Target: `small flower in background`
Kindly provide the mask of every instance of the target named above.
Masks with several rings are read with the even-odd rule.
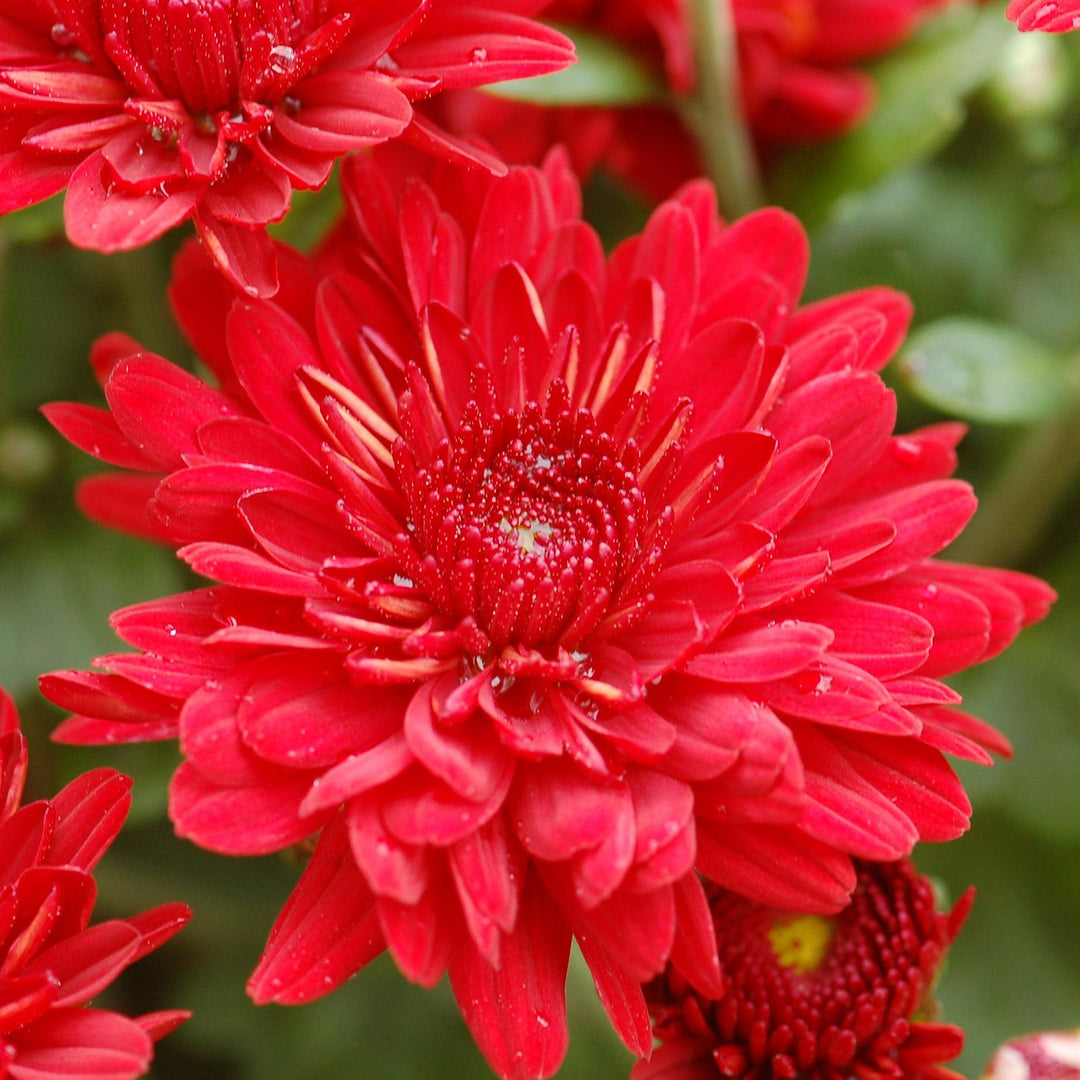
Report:
[[[153,1054],[153,1042],[187,1019],[187,1012],[169,1011],[133,1018],[86,1005],[125,968],[165,942],[186,923],[190,913],[183,904],[167,904],[133,917],[89,925],[97,890],[91,872],[119,832],[130,805],[130,780],[110,769],[98,769],[76,778],[53,798],[20,806],[27,765],[26,746],[10,696],[0,689],[0,1058],[2,1075],[17,1080],[56,1080],[90,1077],[124,1080],[145,1074]]]
[[[857,66],[886,53],[905,41],[928,13],[941,10],[949,0],[734,0],[732,7],[738,53],[741,102],[745,120],[760,151],[766,155],[781,144],[825,141],[857,125],[872,110],[876,92],[872,78]],[[565,141],[579,175],[587,175],[599,163],[650,196],[664,199],[679,185],[704,172],[694,140],[673,107],[651,106],[620,109],[588,108],[545,108],[470,92],[450,94],[434,103],[432,112],[455,130],[475,132],[494,144],[509,161],[538,161],[547,147]],[[694,46],[686,0],[554,0],[542,13],[572,34],[576,26],[612,38],[637,53],[659,71],[676,97],[693,93],[695,82]]]
[[[1080,1076],[1080,1029],[1070,1031],[1043,1032],[1010,1039],[997,1050],[988,1065],[980,1080],[1078,1080]]]
[[[113,626],[139,651],[99,658],[103,672],[58,672],[42,680],[48,697],[77,714],[57,734],[76,743],[179,737],[185,759],[171,783],[171,815],[179,833],[227,855],[272,852],[320,834],[311,863],[279,918],[249,989],[257,1001],[301,1002],[326,994],[387,947],[408,977],[430,986],[446,969],[465,1017],[491,1064],[505,1077],[550,1076],[566,1051],[564,975],[571,938],[577,938],[615,1028],[639,1056],[652,1046],[641,984],[671,965],[705,997],[720,992],[711,920],[697,872],[757,903],[826,915],[845,906],[857,880],[853,858],[897,860],[918,840],[948,840],[966,829],[970,805],[944,753],[988,763],[1005,741],[964,712],[939,678],[994,655],[1046,610],[1052,591],[1029,576],[935,561],[975,508],[968,485],[950,479],[961,427],[952,423],[894,437],[895,400],[876,374],[904,338],[910,306],[890,289],[870,289],[799,307],[809,250],[797,221],[774,209],[723,227],[708,184],[691,184],[608,259],[580,214],[580,192],[562,154],[498,181],[483,172],[424,162],[396,147],[348,164],[342,183],[351,218],[316,262],[281,249],[282,288],[272,303],[230,295],[198,246],[181,252],[171,293],[178,318],[220,384],[215,388],[116,334],[101,339],[92,358],[111,408],[54,404],[46,413],[69,440],[126,472],[94,477],[81,488],[82,505],[99,520],[180,546],[180,556],[216,585],[116,612]]]
[[[945,953],[961,927],[974,897],[970,890],[947,915],[936,912],[933,887],[907,860],[893,863],[862,863],[850,904],[835,916],[799,915],[763,907],[722,891],[711,899],[725,990],[720,1000],[705,1000],[673,972],[653,983],[647,991],[660,1045],[649,1061],[636,1064],[630,1080],[834,1080],[840,1076],[868,1080],[959,1080],[958,1075],[940,1066],[960,1054],[964,1033],[954,1026],[934,1022],[934,1007],[930,995]]]
[[[1007,17],[1014,22],[1021,31],[1065,32],[1080,29],[1080,0],[1010,0],[1006,10]]]
[[[251,294],[271,295],[277,285],[272,248],[263,228],[286,215],[294,188],[317,188],[326,182],[334,161],[347,152],[399,136],[439,154],[478,156],[413,114],[413,102],[439,91],[557,70],[573,60],[567,39],[527,17],[540,0],[383,0],[378,4],[330,0],[31,0],[4,8],[0,24],[0,212],[19,209],[66,189],[65,224],[69,238],[79,246],[108,252],[142,246],[189,217],[220,267]]]

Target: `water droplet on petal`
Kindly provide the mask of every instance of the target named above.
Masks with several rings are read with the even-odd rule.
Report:
[[[296,64],[296,52],[292,47],[285,45],[277,45],[270,49],[268,62],[271,70],[278,74],[288,74]]]
[[[66,25],[61,22],[58,22],[52,26],[50,34],[53,42],[58,46],[62,48],[70,47],[75,41],[75,35],[70,31]]]

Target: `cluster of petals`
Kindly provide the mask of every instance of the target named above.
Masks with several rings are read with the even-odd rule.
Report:
[[[78,777],[51,799],[20,805],[27,768],[27,748],[11,698],[0,689],[0,1076],[14,1080],[127,1080],[145,1074],[153,1054],[153,1042],[187,1018],[186,1011],[160,1012],[133,1018],[86,1005],[125,968],[166,941],[186,923],[190,911],[182,904],[167,904],[132,917],[89,925],[97,891],[91,872],[119,831],[130,805],[130,781],[111,769],[99,769]]]
[[[387,947],[408,977],[430,985],[447,969],[464,1016],[495,1069],[507,1078],[550,1075],[566,1049],[564,968],[576,937],[615,1028],[639,1055],[652,1045],[641,984],[671,964],[703,995],[715,995],[720,974],[700,876],[763,904],[817,913],[841,909],[857,882],[853,858],[890,860],[966,829],[970,807],[944,753],[984,762],[1007,746],[938,679],[993,655],[1047,608],[1052,591],[1027,575],[935,561],[975,509],[969,486],[953,478],[957,423],[894,436],[895,400],[877,373],[905,336],[910,306],[902,295],[878,287],[799,307],[809,251],[801,226],[787,213],[768,209],[725,227],[708,183],[688,185],[608,257],[581,215],[579,188],[563,153],[502,178],[416,157],[396,146],[348,162],[342,181],[350,219],[314,261],[281,249],[282,289],[272,301],[230,294],[198,246],[179,255],[170,295],[180,323],[217,381],[213,386],[115,333],[99,341],[92,358],[110,408],[58,403],[45,411],[69,440],[122,471],[91,477],[79,491],[83,508],[102,522],[179,546],[179,556],[214,585],[118,611],[112,625],[133,651],[98,658],[98,671],[56,672],[42,680],[46,695],[74,713],[57,735],[73,743],[177,738],[184,758],[171,784],[170,812],[179,834],[228,855],[269,852],[319,836],[310,864],[281,915],[248,988],[257,1001],[300,1002],[326,993]]]
[[[932,1020],[935,1010],[931,995],[943,958],[969,912],[974,895],[970,889],[947,914],[937,912],[932,884],[906,861],[862,864],[852,902],[841,912],[828,920],[768,909],[730,893],[718,892],[711,901],[724,977],[724,995],[718,1000],[703,999],[674,972],[647,988],[660,1046],[649,1061],[636,1065],[631,1080],[845,1080],[959,1080],[959,1075],[941,1066],[961,1053],[964,1035],[959,1028]]]
[[[1006,16],[1014,22],[1021,31],[1040,31],[1058,33],[1080,29],[1080,2],[1076,0],[1011,0],[1006,9]]]
[[[872,109],[876,96],[873,80],[858,65],[889,52],[905,40],[928,13],[942,9],[944,0],[733,0],[732,9],[738,57],[741,102],[746,123],[763,154],[782,144],[812,142],[831,138],[859,124]],[[673,108],[660,105],[622,109],[582,108],[544,108],[473,93],[451,94],[435,104],[436,114],[456,129],[475,131],[494,144],[508,161],[538,161],[547,147],[561,141],[570,148],[575,167],[583,175],[600,164],[651,195],[665,198],[680,184],[703,173],[695,141]],[[685,0],[553,0],[542,13],[573,34],[575,26],[608,37],[637,53],[654,69],[676,97],[692,93],[695,81],[694,35]]]
[[[1075,1080],[1080,1074],[1080,1029],[1033,1033],[1009,1039],[996,1050],[982,1075],[981,1080]]]
[[[460,88],[556,70],[572,61],[572,47],[566,39],[529,17],[541,0],[106,0],[6,0],[0,4],[0,212],[16,210],[67,189],[64,212],[67,235],[78,246],[104,251],[137,248],[190,217],[219,265],[252,294],[271,295],[276,285],[273,249],[263,227],[285,216],[293,189],[319,188],[342,154],[400,136],[435,153],[459,155],[470,151],[414,114],[412,103],[445,88]]]

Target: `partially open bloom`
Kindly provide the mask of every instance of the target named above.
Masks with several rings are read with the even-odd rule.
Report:
[[[1006,10],[1007,17],[1013,21],[1021,31],[1065,32],[1080,28],[1080,0],[1010,0]]]
[[[945,915],[936,910],[932,886],[908,861],[861,864],[852,900],[844,910],[828,918],[769,909],[722,891],[711,902],[724,977],[724,995],[718,1000],[705,1000],[674,973],[647,988],[660,1046],[649,1062],[636,1065],[630,1080],[838,1080],[842,1077],[879,1080],[960,1080],[957,1074],[940,1066],[960,1054],[964,1039],[960,1028],[935,1022],[931,992],[941,961],[965,919],[973,897],[970,891]]]
[[[858,65],[890,51],[908,37],[926,14],[944,7],[945,0],[736,0],[731,7],[735,26],[742,110],[755,142],[764,153],[787,142],[805,143],[831,138],[858,124],[873,109],[875,83]],[[435,112],[458,130],[475,132],[493,143],[508,160],[534,163],[555,141],[568,144],[576,168],[584,174],[600,163],[649,194],[664,198],[679,184],[704,172],[693,138],[674,109],[665,105],[619,109],[585,108],[544,108],[467,92],[449,95],[435,104]],[[636,52],[670,88],[675,98],[692,93],[696,81],[693,32],[685,0],[554,0],[542,13],[573,33],[575,26],[610,37]]]
[[[58,734],[75,742],[178,737],[185,758],[171,785],[171,815],[180,833],[224,854],[270,852],[320,834],[310,865],[275,927],[249,989],[258,1001],[300,1002],[326,993],[387,946],[407,976],[429,985],[446,969],[476,1039],[503,1076],[549,1075],[565,1049],[564,967],[575,936],[617,1029],[638,1054],[652,1045],[640,984],[671,963],[703,994],[716,993],[719,976],[705,896],[695,870],[753,900],[804,911],[837,911],[856,883],[852,858],[898,859],[919,839],[949,839],[965,829],[970,806],[942,751],[988,762],[1001,737],[953,707],[959,698],[937,678],[990,656],[1045,610],[1052,593],[1028,576],[933,561],[975,508],[968,486],[951,478],[958,424],[894,437],[895,400],[876,374],[903,338],[910,310],[902,295],[876,288],[799,308],[808,248],[797,221],[773,209],[724,227],[707,183],[692,184],[608,259],[580,214],[580,193],[562,155],[504,178],[436,164],[424,180],[399,148],[385,148],[344,171],[351,226],[316,264],[282,253],[283,287],[274,302],[228,297],[197,247],[181,253],[171,295],[181,322],[219,383],[213,387],[116,334],[101,340],[93,358],[111,409],[56,404],[47,415],[74,443],[128,472],[93,478],[80,492],[84,507],[103,521],[180,545],[180,556],[216,585],[117,612],[115,630],[140,651],[99,658],[103,672],[58,672],[42,682],[48,696],[77,713]]]
[[[161,1012],[132,1019],[115,1012],[88,1007],[88,1001],[113,981],[123,969],[165,942],[186,923],[189,913],[183,904],[168,904],[132,917],[88,925],[97,892],[91,872],[121,828],[130,803],[130,781],[111,769],[99,769],[78,777],[53,798],[20,806],[27,765],[26,746],[10,696],[0,689],[0,1075],[17,1080],[65,1080],[92,1077],[126,1080],[145,1074],[153,1054],[153,1041],[179,1025],[189,1014],[179,1011]]]
[[[413,115],[412,102],[442,90],[557,70],[573,59],[569,41],[528,17],[538,0],[111,0],[27,0],[0,6],[0,213],[35,203],[67,187],[65,222],[69,238],[80,246],[106,251],[138,247],[191,217],[214,258],[233,279],[257,295],[271,294],[276,286],[273,251],[263,226],[284,216],[295,188],[317,188],[326,181],[334,161],[347,152],[399,136],[436,152],[462,154],[465,149]]]
[[[1009,1040],[997,1049],[980,1080],[1078,1080],[1080,1076],[1080,1029],[1042,1032],[1017,1037]]]

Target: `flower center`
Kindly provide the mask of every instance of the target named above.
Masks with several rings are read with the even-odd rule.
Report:
[[[768,932],[768,937],[777,961],[783,967],[792,969],[801,976],[818,970],[827,956],[836,931],[836,921],[813,915],[804,915],[796,917],[779,919]]]
[[[294,72],[301,60],[296,46],[331,17],[332,0],[100,0],[102,28],[106,52],[135,93],[144,97],[180,99],[191,113],[211,113],[234,108],[240,100],[275,101],[295,80]]]
[[[711,903],[726,993],[717,1001],[704,1000],[675,971],[650,985],[647,992],[661,1042],[690,1035],[712,1041],[712,1056],[720,1076],[745,1080],[824,1080],[829,1077],[854,1076],[875,1080],[901,1075],[897,1062],[929,993],[939,964],[971,901],[966,897],[949,916],[935,911],[933,890],[908,861],[882,864],[863,863],[850,905],[834,917],[783,914],[724,890],[718,891]]]
[[[485,419],[476,405],[469,405],[455,434],[438,445],[425,465],[406,459],[398,469],[407,495],[409,539],[405,572],[426,590],[447,617],[460,620],[472,616],[497,649],[509,644],[531,647],[549,645],[573,650],[625,593],[641,560],[639,534],[645,519],[645,499],[636,479],[637,455],[632,443],[620,448],[609,435],[597,432],[591,415],[550,406],[543,410],[536,404]]]

